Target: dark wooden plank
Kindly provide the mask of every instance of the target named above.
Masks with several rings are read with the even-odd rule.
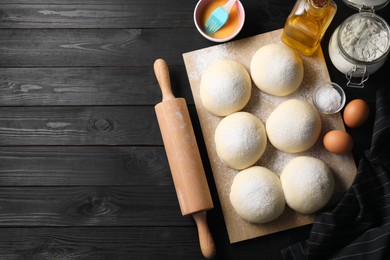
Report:
[[[5,4],[14,4],[21,5],[25,4],[34,5],[129,5],[133,4],[136,6],[140,5],[144,2],[143,6],[152,8],[155,4],[160,7],[168,8],[170,7],[165,7],[161,4],[159,5],[157,0],[110,0],[109,2],[106,0],[65,0],[67,1],[61,0],[0,0],[0,5]],[[177,0],[163,0],[167,4],[174,5],[178,5]],[[194,5],[197,3],[197,0],[188,1]],[[181,6],[187,6],[184,2]]]
[[[87,260],[104,260],[114,259],[118,260],[141,259],[159,259],[163,260],[202,259],[197,238],[197,232],[195,227],[93,227],[70,227],[66,228],[56,227],[48,227],[40,228],[0,228],[0,258],[9,260],[62,259]],[[244,259],[249,260],[267,259],[278,260],[283,258],[280,253],[281,249],[306,238],[309,229],[305,227],[298,228],[293,231],[287,231],[235,244],[229,245],[226,232],[219,232],[224,229],[215,230],[212,225],[211,229],[217,246],[217,255],[215,259],[228,260]]]
[[[112,145],[163,145],[153,106],[118,106],[114,107],[110,106],[103,106],[101,107],[0,107],[0,145]]]
[[[148,145],[158,146],[163,145],[161,135],[153,106],[102,106],[94,107],[86,106],[82,107],[76,106],[70,106],[68,107],[0,107],[0,146],[31,145],[118,145],[122,146],[135,145]],[[192,104],[188,106],[194,129],[198,139],[203,143],[200,127],[195,108]]]
[[[0,29],[0,50],[1,56],[0,67],[58,66],[151,66],[156,58],[164,58],[171,65],[183,65],[182,53],[211,45],[210,43],[199,34],[195,28],[183,29],[63,29],[59,30],[43,29],[19,29]]]
[[[36,228],[32,229],[20,228],[0,228],[0,258],[10,260],[51,260],[55,259],[90,260],[102,260],[109,259],[124,260],[135,259],[139,260],[146,259],[202,259],[198,244],[196,231],[194,227],[186,227],[174,228],[164,227],[130,228],[120,227],[116,228]]]
[[[124,1],[116,0],[108,2],[106,1],[70,1],[17,1],[17,3],[6,1],[1,6],[0,28],[155,28],[194,27],[193,16],[193,12],[197,1],[181,1],[179,5],[176,0],[167,0],[163,1],[155,0],[140,0]],[[242,2],[246,11],[246,27],[263,27],[272,24],[284,22],[294,3],[293,1],[275,0],[269,1],[247,0]]]
[[[0,202],[1,206],[0,221],[0,226],[123,226],[172,226],[195,225],[192,219],[181,215],[176,194],[173,187],[158,186],[152,181],[127,187],[82,187],[0,187]]]
[[[161,101],[161,92],[156,81],[152,66],[146,67],[103,67],[59,68],[0,68],[0,106],[15,106],[74,105],[155,105]],[[171,80],[174,93],[178,96],[184,97],[190,105],[194,103],[184,66],[170,66]]]
[[[59,30],[43,29],[0,29],[0,50],[1,54],[0,67],[25,67],[44,66],[71,67],[94,66],[151,66],[157,58],[163,58],[171,65],[183,65],[182,53],[217,44],[206,40],[193,28],[180,28],[178,29],[63,29]],[[240,34],[238,39],[267,31],[266,30],[248,30]],[[276,29],[277,25],[268,29]]]
[[[129,187],[146,186],[154,186],[171,188],[173,184],[165,152],[164,147],[45,147],[0,147],[0,186],[4,187],[7,186],[125,186]]]
[[[194,3],[191,1],[184,1],[180,4],[173,0],[167,1],[150,1],[140,0],[138,1],[130,1],[125,4],[107,4],[108,2],[102,5],[91,4],[73,5],[69,4],[65,5],[55,5],[51,4],[45,5],[19,4],[9,4],[1,5],[1,9],[2,15],[0,19],[0,28],[161,28],[184,27],[194,27],[193,17]],[[68,1],[61,1],[65,3]]]

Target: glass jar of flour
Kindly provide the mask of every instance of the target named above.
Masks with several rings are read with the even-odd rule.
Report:
[[[369,75],[377,71],[385,62],[389,55],[390,47],[390,28],[386,20],[374,13],[374,11],[384,7],[390,2],[390,0],[343,0],[349,5],[359,10],[360,12],[349,17],[339,26],[336,29],[332,35],[329,44],[329,55],[332,62],[339,71],[345,74],[348,81],[347,86],[364,88],[364,82],[368,80]]]

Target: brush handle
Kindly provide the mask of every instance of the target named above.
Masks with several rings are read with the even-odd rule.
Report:
[[[157,59],[154,63],[154,71],[161,90],[162,91],[163,101],[169,100],[171,99],[175,99],[175,96],[174,96],[172,91],[170,79],[168,66],[166,62],[162,59]]]
[[[232,7],[235,3],[237,0],[229,0],[226,4],[221,7],[228,13],[230,13],[230,11]]]
[[[214,257],[216,253],[216,249],[214,241],[210,231],[207,224],[206,213],[206,211],[200,211],[192,214],[193,217],[196,223],[198,229],[199,241],[202,253],[205,258],[210,259]]]

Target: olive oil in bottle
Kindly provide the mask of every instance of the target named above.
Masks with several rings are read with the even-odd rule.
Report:
[[[303,54],[309,56],[315,52],[319,45],[324,35],[336,12],[337,8],[336,4],[331,0],[298,0],[286,21],[281,37],[282,42]]]

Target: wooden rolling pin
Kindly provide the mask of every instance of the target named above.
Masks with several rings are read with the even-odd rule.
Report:
[[[206,217],[206,210],[214,208],[197,144],[188,110],[185,100],[182,98],[175,98],[172,92],[168,67],[164,60],[159,59],[154,62],[154,71],[162,92],[162,102],[156,105],[155,109],[166,152],[175,188],[180,206],[181,212],[183,216],[192,215],[197,225],[201,250],[204,257],[209,258],[214,257],[216,251],[214,241],[208,227]]]

